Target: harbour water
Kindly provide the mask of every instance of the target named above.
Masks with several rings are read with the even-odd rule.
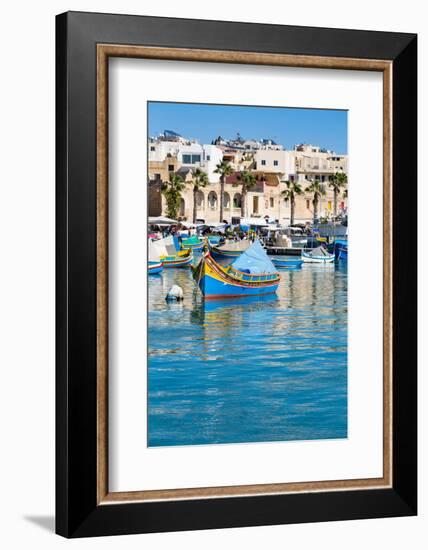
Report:
[[[329,265],[307,264],[296,270],[281,270],[281,281],[277,294],[263,297],[231,299],[205,302],[193,280],[190,269],[164,269],[162,274],[149,276],[149,354],[148,377],[148,446],[163,446],[347,438],[347,276],[346,261]],[[164,296],[173,284],[181,286],[184,292],[184,301],[167,303]]]

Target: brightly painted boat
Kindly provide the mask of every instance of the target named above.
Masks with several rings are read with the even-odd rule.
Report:
[[[208,240],[209,244],[213,245],[217,245],[220,243],[221,237],[216,235],[208,235]]]
[[[205,299],[217,299],[252,296],[275,293],[280,281],[280,276],[275,267],[258,241],[256,241],[231,264],[227,266],[222,266],[216,262],[209,251],[204,254],[194,272],[194,277]]]
[[[181,243],[181,247],[184,251],[185,250],[189,249],[194,251],[198,250],[202,250],[204,245],[204,240],[200,239],[196,236],[192,236],[187,238],[182,238]]]
[[[151,274],[158,274],[162,272],[164,266],[162,262],[151,262],[149,261],[148,269],[148,273]]]
[[[334,241],[328,248],[328,249],[330,253],[334,253],[337,260],[345,260],[345,262],[348,258],[348,240],[339,238]]]
[[[334,262],[335,258],[335,254],[331,254],[323,247],[320,247],[308,250],[302,251],[302,258],[303,262],[308,263],[315,263],[328,264]]]
[[[295,269],[301,267],[303,263],[303,260],[299,258],[272,258],[272,262],[275,267],[278,268],[284,268]]]
[[[209,249],[213,258],[216,259],[230,259],[232,260],[237,258],[245,251],[251,246],[252,242],[248,240],[244,240],[240,241],[226,243],[222,245],[211,245],[209,242]]]
[[[155,274],[160,273],[163,269],[163,263],[159,254],[159,251],[154,244],[154,241],[151,239],[149,239],[148,244],[148,274]]]
[[[193,254],[190,249],[184,250],[177,250],[174,240],[172,236],[169,236],[153,242],[153,246],[157,252],[158,255],[163,264],[164,268],[183,267],[191,265],[193,261]]]

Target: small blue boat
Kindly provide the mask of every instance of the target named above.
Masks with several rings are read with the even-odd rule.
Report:
[[[347,239],[336,239],[334,243],[334,252],[337,260],[343,260],[347,261],[348,257],[348,243]]]
[[[272,258],[272,262],[275,267],[281,269],[287,268],[290,269],[296,269],[301,267],[303,263],[303,260],[299,258],[295,258],[291,257],[292,258]]]
[[[199,238],[196,236],[192,236],[187,238],[182,238],[181,243],[181,249],[185,250],[190,249],[194,251],[198,250],[202,250],[204,245],[204,240]]]
[[[163,268],[164,267],[162,262],[155,262],[149,261],[148,269],[148,273],[151,274],[157,274],[161,272],[162,272]]]
[[[280,281],[280,275],[259,242],[257,240],[229,266],[223,266],[217,263],[209,252],[205,253],[194,271],[193,275],[205,299],[214,299],[262,295],[276,292]]]

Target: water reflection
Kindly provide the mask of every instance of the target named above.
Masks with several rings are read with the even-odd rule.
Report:
[[[149,445],[175,445],[332,438],[347,437],[347,266],[322,266],[305,264],[300,270],[281,271],[282,278],[277,295],[204,302],[192,279],[190,269],[165,269],[161,276],[149,277],[149,412]],[[184,301],[180,303],[167,303],[164,296],[173,283],[184,289]]]

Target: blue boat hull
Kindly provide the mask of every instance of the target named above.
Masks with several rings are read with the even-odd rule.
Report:
[[[202,293],[207,299],[217,299],[247,296],[257,296],[274,293],[276,292],[279,285],[277,282],[269,286],[257,287],[244,287],[220,281],[208,275],[204,275],[199,282],[199,286]]]
[[[276,268],[298,268],[302,266],[303,262],[303,260],[297,259],[298,260],[290,259],[280,259],[272,258],[272,262]]]
[[[148,268],[148,273],[151,274],[157,274],[161,272],[162,272],[163,268],[164,267],[162,263],[156,263],[150,262]]]

